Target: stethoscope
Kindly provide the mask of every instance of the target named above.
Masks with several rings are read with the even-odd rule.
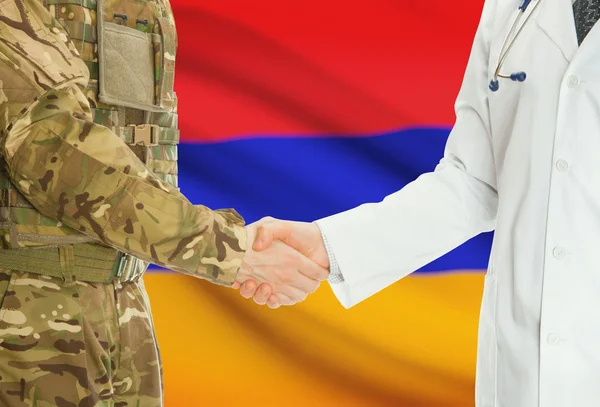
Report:
[[[526,73],[522,71],[512,73],[509,75],[504,75],[500,73],[503,64],[510,50],[523,29],[542,0],[537,0],[533,8],[519,28],[519,25],[521,20],[532,0],[522,0],[522,2],[518,8],[516,17],[502,45],[493,78],[489,84],[489,88],[493,93],[499,90],[499,82],[498,78],[503,78],[518,82],[524,82],[526,78]],[[517,32],[513,35],[518,26]]]

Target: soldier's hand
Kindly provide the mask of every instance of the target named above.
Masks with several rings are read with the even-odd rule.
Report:
[[[245,283],[254,285],[255,289],[250,291],[247,287],[240,293],[246,298],[254,297],[255,302],[262,305],[266,303],[272,308],[276,308],[282,305],[292,305],[305,299],[309,293],[315,292],[321,281],[326,280],[329,274],[328,270],[281,241],[273,241],[274,234],[267,246],[260,247],[261,251],[255,251],[253,247],[248,248],[243,260],[243,264],[238,274],[234,288],[238,288]],[[266,221],[260,221],[247,227],[249,245],[255,242],[258,227]],[[264,284],[261,288],[257,290],[257,284]]]
[[[253,243],[252,249],[258,251],[266,250],[279,240],[300,252],[324,269],[329,269],[329,263],[327,253],[319,230],[316,224],[300,222],[285,221],[267,217],[249,226],[248,242]],[[240,288],[240,294],[246,298],[253,298],[259,304],[267,304],[272,308],[277,308],[281,305],[288,305],[286,299],[273,290],[269,284],[259,282],[251,278],[241,284],[236,284],[233,288]]]

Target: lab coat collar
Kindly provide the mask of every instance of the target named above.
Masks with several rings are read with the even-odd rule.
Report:
[[[539,6],[538,15],[534,17],[538,25],[546,34],[560,49],[567,61],[571,61],[578,49],[577,39],[573,13],[572,0],[537,0],[542,2]]]

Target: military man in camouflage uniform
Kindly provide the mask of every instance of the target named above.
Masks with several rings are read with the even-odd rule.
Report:
[[[36,406],[41,407],[153,407],[163,405],[160,360],[147,299],[141,278],[149,262],[228,286],[251,279],[269,283],[287,305],[304,299],[328,273],[282,243],[258,255],[246,247],[256,230],[243,228],[243,220],[232,210],[212,210],[189,202],[177,189],[177,100],[173,87],[177,37],[169,0],[0,0],[0,246],[0,407]]]

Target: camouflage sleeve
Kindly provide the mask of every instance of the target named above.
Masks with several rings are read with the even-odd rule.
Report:
[[[12,182],[40,212],[105,243],[142,259],[171,269],[206,278],[216,283],[229,285],[235,280],[246,245],[246,236],[241,217],[231,210],[213,211],[203,206],[193,205],[176,189],[164,183],[150,172],[126,144],[105,127],[92,123],[89,104],[82,90],[88,82],[88,72],[62,28],[36,0],[6,0],[0,2],[0,116],[1,152],[5,159]]]

